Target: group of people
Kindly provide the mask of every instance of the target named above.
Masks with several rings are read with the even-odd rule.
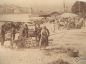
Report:
[[[4,24],[1,26],[1,46],[4,46],[5,40],[6,40],[6,34],[9,32],[10,32],[10,36],[11,38],[10,38],[10,41],[11,41],[10,45],[13,46],[13,40],[15,39],[16,30],[14,26],[10,24],[9,26],[9,28],[7,27],[7,23]],[[7,30],[7,28],[10,30]],[[11,27],[11,29],[9,29]],[[8,35],[7,37],[9,37]]]
[[[48,38],[50,33],[49,32],[49,31],[46,26],[44,26],[41,28],[39,24],[37,28],[36,26],[36,34],[37,36],[36,37],[40,47],[44,47],[43,46],[45,47],[49,45],[49,41],[48,43],[49,39]]]
[[[84,20],[83,18],[77,18],[79,17],[74,18],[76,17],[72,18],[68,17],[69,18],[61,18],[58,23],[58,29],[62,27],[68,29],[73,29],[77,28],[75,29],[79,28],[78,29],[82,27],[84,23],[83,24]]]
[[[35,26],[35,30],[34,33],[35,31],[36,42],[38,42],[39,46],[42,47],[48,46],[49,42],[48,43],[49,31],[46,26],[40,27],[40,25],[36,25],[38,26]],[[28,39],[29,39],[29,36],[30,38],[28,31],[29,33],[29,29],[27,24],[22,24],[20,29],[19,32],[19,40],[23,41],[21,43],[21,44],[23,48],[25,44],[25,40]],[[5,33],[6,35],[5,25],[2,25],[1,32],[1,44],[3,47],[5,40]],[[13,47],[13,43],[15,39],[15,34],[17,33],[15,28],[12,26],[11,29],[11,47]]]

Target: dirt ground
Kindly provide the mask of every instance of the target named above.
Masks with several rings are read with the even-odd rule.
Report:
[[[58,31],[58,30],[51,34],[49,38],[50,40],[50,45],[45,49],[49,49],[47,50],[41,49],[40,51],[40,48],[36,48],[20,49],[10,49],[9,46],[10,46],[8,41],[7,40],[4,47],[0,46],[0,64],[46,64],[50,63],[59,59],[63,59],[65,61],[69,62],[71,64],[86,64],[86,29],[78,29],[76,30],[64,30]],[[61,50],[59,50],[57,49],[61,49],[59,48],[63,49],[63,51],[65,51],[66,47],[67,48],[69,47],[74,48],[78,50],[79,50],[79,57],[73,58],[75,57],[70,57],[69,55],[64,52],[61,52]],[[53,48],[57,48],[55,50],[51,49]]]

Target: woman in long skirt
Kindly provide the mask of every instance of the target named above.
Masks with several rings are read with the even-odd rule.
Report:
[[[41,31],[41,35],[40,42],[40,47],[44,47],[48,46],[48,43],[49,31],[46,27],[47,26],[44,26]]]

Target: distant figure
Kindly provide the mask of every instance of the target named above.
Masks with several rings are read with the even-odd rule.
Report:
[[[77,29],[81,29],[84,25],[84,19],[82,18],[80,18],[77,24]]]
[[[28,38],[28,27],[26,23],[23,28],[23,35],[22,33],[23,37]]]
[[[16,31],[14,27],[12,27],[11,32],[11,46],[13,49],[13,42],[15,39],[15,37]]]
[[[6,24],[2,25],[1,30],[1,35],[2,39],[1,43],[2,47],[4,45],[5,37],[5,25]]]
[[[13,41],[15,39],[16,29],[14,28],[12,28],[12,35]]]
[[[46,27],[47,26],[44,26],[41,31],[41,35],[40,42],[40,46],[46,47],[47,45],[48,47],[48,43],[49,31]]]

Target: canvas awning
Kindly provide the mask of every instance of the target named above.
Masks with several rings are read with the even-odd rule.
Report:
[[[58,17],[63,18],[72,18],[77,17],[79,16],[73,13],[64,13],[62,14]]]

